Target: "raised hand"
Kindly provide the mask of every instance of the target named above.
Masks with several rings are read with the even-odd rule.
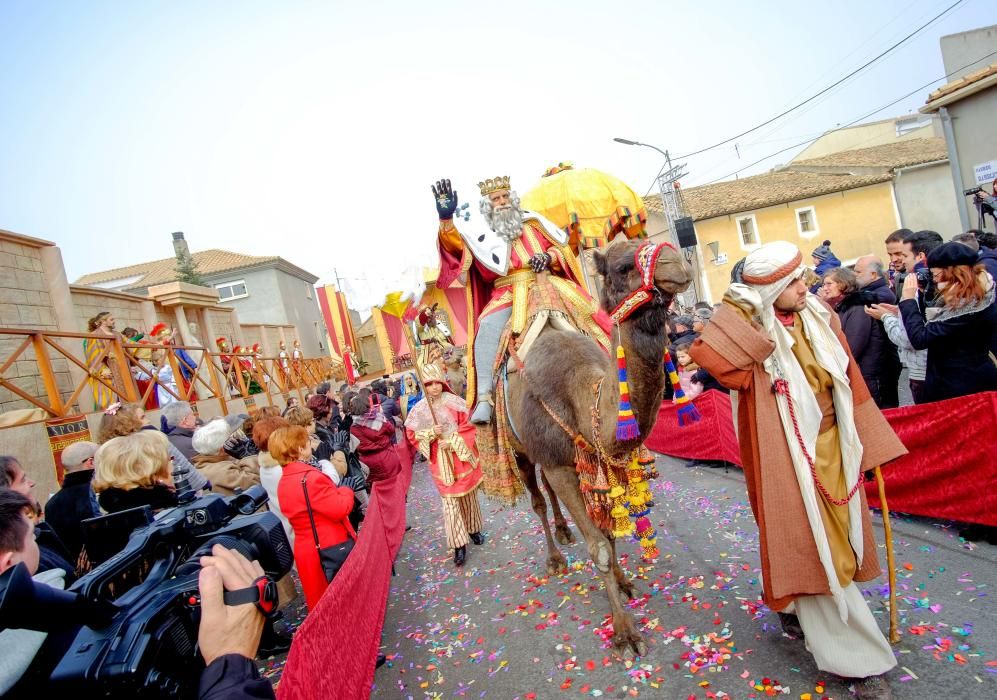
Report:
[[[436,203],[438,213],[440,220],[451,220],[458,207],[458,197],[456,192],[452,188],[450,180],[446,179],[440,179],[435,185],[431,187]]]

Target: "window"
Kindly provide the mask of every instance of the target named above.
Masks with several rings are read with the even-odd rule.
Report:
[[[811,238],[817,235],[819,230],[815,209],[813,206],[796,209],[797,226],[799,235],[803,238]]]
[[[306,292],[307,299],[311,300],[313,297],[313,293],[311,284],[305,282]]]
[[[244,280],[239,280],[235,281],[229,282],[214,285],[219,295],[219,300],[223,302],[241,298],[248,296],[248,292]]]
[[[736,220],[739,236],[739,241],[742,248],[748,250],[758,246],[760,242],[758,235],[756,222],[754,214],[750,215],[736,218]]]

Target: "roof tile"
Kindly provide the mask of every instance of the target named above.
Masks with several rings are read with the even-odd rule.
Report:
[[[128,288],[146,287],[176,281],[176,257],[164,259],[82,275],[74,284],[92,285],[127,279],[141,275],[141,279],[128,285]],[[202,275],[208,275],[281,260],[278,256],[253,256],[217,249],[210,249],[192,253],[192,257]]]

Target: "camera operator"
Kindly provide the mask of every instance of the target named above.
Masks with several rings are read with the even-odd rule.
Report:
[[[54,569],[38,573],[40,553],[34,534],[33,503],[21,493],[8,489],[0,489],[0,574],[22,562],[36,582],[60,589],[64,588],[65,571]],[[0,658],[0,695],[7,697],[19,697],[23,694],[37,696],[38,689],[33,680],[39,676],[29,670],[33,664],[37,667],[36,657],[48,637],[47,633],[24,629],[5,629],[0,634],[0,649],[4,650]]]
[[[276,698],[270,682],[261,678],[254,660],[264,626],[264,617],[253,603],[231,606],[226,605],[223,598],[225,590],[234,591],[252,587],[254,581],[265,573],[257,561],[250,562],[242,554],[219,545],[214,545],[211,556],[202,557],[199,584],[201,600],[201,618],[198,633],[198,646],[207,666],[201,676],[198,697],[203,700]]]
[[[974,194],[974,204],[977,208],[979,213],[979,223],[982,229],[985,225],[986,216],[988,213],[997,225],[997,178],[992,182],[991,191],[988,195],[982,188]]]

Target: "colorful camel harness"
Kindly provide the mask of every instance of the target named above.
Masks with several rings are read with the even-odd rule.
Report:
[[[652,502],[648,480],[656,476],[653,456],[640,443],[619,458],[611,454],[601,440],[601,418],[598,406],[603,380],[593,384],[593,402],[591,410],[593,445],[578,431],[574,430],[542,399],[538,398],[540,405],[565,434],[571,438],[575,448],[575,466],[588,515],[599,528],[611,531],[615,538],[632,534],[642,547],[644,559],[652,560],[657,556],[656,533],[648,516]],[[661,298],[661,291],[655,286],[654,273],[659,256],[668,243],[647,244],[640,247],[634,254],[635,266],[641,277],[642,285],[629,294],[610,314],[617,325],[647,303]],[[625,353],[621,343],[616,350],[620,401],[617,418],[616,441],[623,443],[640,440],[640,431],[630,402]],[[683,392],[669,351],[665,347],[663,361],[675,393],[680,426],[699,419],[698,413]]]

